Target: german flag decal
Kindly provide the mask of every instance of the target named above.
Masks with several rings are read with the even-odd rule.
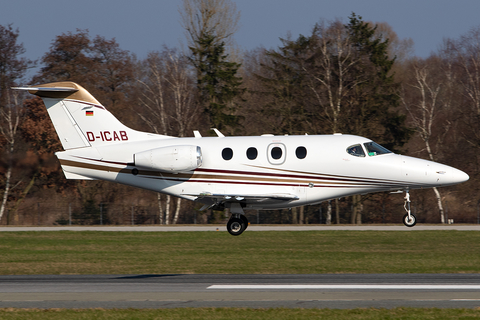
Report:
[[[94,114],[94,112],[92,111],[86,111],[86,116],[93,116]]]

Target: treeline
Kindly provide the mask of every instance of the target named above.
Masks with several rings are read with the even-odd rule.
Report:
[[[339,20],[318,22],[309,34],[281,39],[281,45],[274,49],[259,48],[239,54],[232,42],[238,15],[232,3],[217,0],[221,5],[209,15],[208,1],[185,1],[182,13],[182,24],[188,35],[189,49],[165,48],[142,59],[121,48],[115,40],[89,34],[85,29],[58,35],[39,62],[41,67],[32,79],[24,79],[26,71],[36,63],[23,58],[24,47],[16,41],[20,32],[9,25],[0,27],[0,103],[1,193],[0,224],[57,224],[69,222],[84,224],[98,223],[100,216],[111,223],[123,223],[135,206],[158,216],[153,223],[205,223],[222,221],[225,217],[219,212],[199,212],[200,205],[164,195],[101,181],[66,180],[53,153],[62,149],[41,100],[9,89],[13,86],[61,81],[74,81],[83,86],[126,125],[138,130],[183,137],[193,135],[193,130],[200,130],[204,136],[210,135],[210,128],[219,128],[225,135],[294,134],[330,134],[338,132],[366,136],[394,151],[451,165],[467,172],[471,181],[455,187],[412,191],[413,209],[420,222],[438,223],[453,219],[457,222],[477,223],[480,201],[477,179],[479,174],[480,120],[480,26],[457,39],[446,39],[438,50],[425,59],[411,56],[412,40],[400,40],[388,25],[368,23],[353,13],[346,22]],[[270,223],[398,223],[403,213],[403,196],[398,194],[379,193],[345,198],[314,206],[264,212],[248,212],[249,220]],[[214,14],[223,15],[212,21]],[[199,16],[202,23],[193,23]]]

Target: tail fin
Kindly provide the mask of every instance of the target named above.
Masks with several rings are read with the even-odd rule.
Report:
[[[132,141],[145,139],[152,134],[134,130],[125,126],[108,111],[86,90],[78,84],[71,82],[57,82],[35,86],[36,87],[14,88],[19,89],[28,90],[30,93],[41,97],[46,107],[64,149],[66,150],[93,146],[95,147],[119,142]]]

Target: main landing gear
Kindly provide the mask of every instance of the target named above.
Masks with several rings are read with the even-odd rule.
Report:
[[[404,225],[408,227],[412,227],[416,225],[416,217],[415,215],[411,213],[410,204],[411,203],[410,199],[409,190],[406,190],[404,207],[407,213],[404,215],[403,220]]]
[[[230,209],[232,213],[231,217],[227,223],[227,231],[232,235],[237,236],[241,234],[247,229],[248,225],[248,221],[244,214],[243,210],[240,204],[238,203],[232,203]]]

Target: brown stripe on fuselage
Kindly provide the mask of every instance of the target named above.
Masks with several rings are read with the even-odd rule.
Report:
[[[101,171],[122,173],[127,174],[132,174],[132,168],[121,168],[103,165],[93,164],[82,162],[61,159],[60,161],[61,165],[69,166],[74,167]],[[137,174],[137,175],[157,177],[176,177],[188,180],[193,174],[187,174],[181,173],[175,174],[171,173],[167,173],[156,171],[140,169]],[[104,162],[101,160],[91,160],[94,161],[99,161]],[[109,163],[108,161],[104,161],[105,163]]]
[[[306,186],[311,182],[317,187],[369,187],[393,187],[397,186],[400,182],[388,180],[380,181],[342,177],[335,179],[326,177],[316,174],[309,176],[305,176],[283,175],[267,173],[248,172],[208,169],[195,170],[206,172],[232,173],[235,175],[222,174],[182,173],[171,173],[141,169],[137,168],[138,172],[136,175],[173,181],[186,181],[202,183],[219,183],[250,184],[261,185]],[[61,165],[87,169],[128,174],[132,174],[133,168],[122,168],[96,164],[67,160],[60,160]],[[93,161],[97,161],[105,163],[113,163],[108,161],[90,159]],[[242,174],[256,175],[258,177],[252,176],[242,176]]]

